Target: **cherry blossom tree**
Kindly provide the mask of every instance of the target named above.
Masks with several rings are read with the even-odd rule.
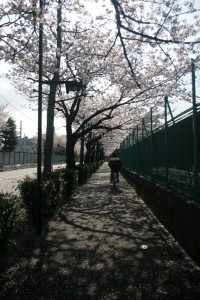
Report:
[[[43,75],[44,81],[52,83],[43,87],[43,105],[47,107],[47,127],[45,157],[45,171],[51,171],[51,156],[53,144],[53,122],[56,107],[66,119],[67,137],[68,135],[67,147],[69,151],[68,157],[73,156],[74,145],[81,136],[87,134],[92,130],[99,130],[104,137],[106,143],[105,133],[117,129],[118,135],[128,129],[141,115],[145,113],[149,105],[155,105],[163,96],[172,92],[174,84],[188,70],[190,61],[190,54],[199,55],[199,13],[198,2],[195,7],[190,0],[184,4],[181,0],[137,1],[118,0],[102,1],[104,8],[101,15],[91,17],[83,6],[93,1],[70,0],[66,2],[59,0],[44,3],[43,20],[44,26],[44,46]],[[32,90],[37,89],[38,77],[38,22],[39,14],[38,1],[10,1],[6,2],[1,10],[3,17],[0,25],[4,33],[0,37],[0,57],[13,63],[13,70],[12,77],[19,89],[32,99]],[[66,80],[70,81],[75,79],[82,83],[86,88],[70,97],[57,82]],[[184,16],[193,16],[189,20]]]
[[[57,82],[61,80],[68,80],[78,78],[87,83],[88,79],[94,77],[94,73],[99,69],[99,73],[104,73],[103,68],[105,64],[103,60],[107,53],[106,47],[101,51],[99,45],[102,45],[105,35],[100,32],[94,31],[92,25],[89,31],[83,23],[83,17],[79,23],[75,20],[72,26],[69,24],[70,16],[63,20],[61,11],[65,9],[65,13],[69,14],[72,7],[75,12],[80,8],[79,1],[68,1],[66,6],[61,1],[57,1],[57,9],[54,4],[45,6],[44,19],[45,28],[44,41],[44,45],[43,78],[49,83],[49,88],[45,86],[44,95],[44,103],[47,102],[47,130],[45,148],[45,152],[44,167],[46,172],[50,171],[51,167],[49,163],[51,159],[53,140],[53,127],[55,100],[58,96],[62,97],[62,88],[59,87]],[[22,35],[21,23],[26,24],[26,28],[32,28],[28,41],[22,50],[19,44],[19,51],[14,51],[10,57],[5,56],[5,59],[10,59],[13,63],[13,70],[12,77],[18,85],[17,79],[20,78],[20,89],[30,96],[33,88],[33,83],[38,81],[38,55],[36,47],[38,43],[36,21],[38,14],[38,9],[35,2],[26,8],[24,4],[20,1],[20,8],[18,12],[18,17],[16,17],[15,5],[12,1],[13,8],[12,12],[8,11],[8,16],[10,12],[15,14],[15,19],[14,26],[21,29],[16,31],[14,27],[15,36]],[[7,44],[12,37],[7,34]],[[22,84],[21,80],[24,76],[25,81]],[[96,61],[93,59],[91,65],[91,58],[96,57]],[[70,148],[70,138],[67,146]],[[27,1],[26,5],[31,3]],[[32,14],[32,20],[30,17]],[[101,65],[99,62],[101,59]]]
[[[0,131],[5,127],[9,112],[6,110],[7,106],[7,105],[0,104]]]
[[[1,31],[0,40],[0,58],[11,63],[16,63],[14,61],[24,57],[25,50],[31,48],[30,42],[31,42],[35,36],[35,42],[37,38],[36,35],[36,28],[38,9],[37,4],[37,0],[30,1],[26,1],[18,0],[16,1],[13,0],[5,1],[1,3],[0,10],[1,17],[0,24]],[[37,47],[37,43],[35,43],[35,47]]]
[[[195,56],[199,59],[199,53],[200,37],[199,33],[200,23],[200,5],[199,1],[164,0],[162,1],[138,1],[116,0],[110,0],[115,10],[116,30],[116,41],[120,42],[129,70],[129,74],[135,81],[138,88],[142,88],[144,84],[144,78],[148,79],[148,83],[158,84],[167,82],[166,93],[170,88],[187,69],[191,61],[191,55]],[[151,72],[152,81],[149,82],[150,77],[149,68]],[[151,64],[155,68],[150,68]]]
[[[0,104],[0,149],[2,145],[2,133],[4,129],[5,131],[6,125],[6,123],[8,116],[9,113],[8,112],[6,109],[7,105],[4,105]]]

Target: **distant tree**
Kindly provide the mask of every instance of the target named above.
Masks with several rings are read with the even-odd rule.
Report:
[[[99,159],[99,151],[100,141],[102,137],[101,134],[95,134],[92,132],[90,132],[87,137],[86,144],[86,150],[85,159],[85,163],[92,163]]]
[[[10,117],[9,117],[6,123],[6,124],[5,128],[1,131],[1,141],[3,145],[2,150],[7,151],[12,151],[15,149],[18,142],[18,136],[17,134],[15,121]]]
[[[1,130],[5,127],[6,121],[7,116],[8,118],[8,111],[6,111],[6,109],[7,105],[4,105],[0,104],[0,130]]]
[[[6,124],[6,119],[8,116],[8,111],[6,111],[6,109],[7,105],[4,105],[0,104],[0,148],[1,146],[1,131],[5,128]]]
[[[65,154],[66,149],[66,145],[65,136],[63,136],[55,135],[54,138],[54,154]]]

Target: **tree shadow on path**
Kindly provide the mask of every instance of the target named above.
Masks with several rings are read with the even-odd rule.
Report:
[[[109,180],[109,170],[105,163],[92,177],[85,186],[80,187],[78,194],[64,204],[45,230],[43,237],[24,242],[24,251],[18,259],[6,271],[1,281],[2,287],[0,294],[0,299],[103,299],[160,299],[197,299],[200,295],[199,283],[200,277],[200,272],[174,239],[157,220],[131,187],[120,177],[119,192],[112,192]]]

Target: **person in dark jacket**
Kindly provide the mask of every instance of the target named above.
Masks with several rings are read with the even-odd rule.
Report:
[[[113,153],[111,158],[108,163],[109,166],[111,170],[111,175],[110,179],[112,183],[113,179],[113,176],[116,171],[117,181],[118,183],[119,181],[119,171],[122,165],[122,163],[120,159],[121,158],[118,158],[116,153]]]

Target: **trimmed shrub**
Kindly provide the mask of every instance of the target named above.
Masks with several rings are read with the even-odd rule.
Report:
[[[52,173],[48,175],[43,178],[43,193],[44,205],[43,209],[44,213],[45,214],[49,215],[50,214],[54,211],[57,205],[59,199],[61,195],[62,175],[61,177],[62,171],[62,169],[57,169],[57,170],[50,172]]]
[[[98,167],[97,163],[95,162],[93,163],[92,164],[92,169],[93,173],[96,172],[96,171]]]
[[[90,178],[92,176],[93,170],[93,164],[91,163],[87,165],[88,174],[88,178]]]
[[[58,200],[60,196],[60,192],[62,181],[61,174],[61,170],[57,170],[55,171],[54,171],[50,174],[43,177],[42,188],[42,201],[43,199],[42,206],[43,214],[45,215],[49,215],[53,213],[56,207]],[[18,185],[18,189],[20,193],[20,196],[25,207],[27,213],[31,218],[34,225],[36,221],[36,207],[37,185],[37,179],[26,176],[23,180],[19,181]]]
[[[88,178],[90,178],[93,173],[96,172],[96,171],[103,162],[104,161],[99,161],[89,164],[80,165],[76,166],[76,168],[78,172],[78,184],[84,184],[86,183]]]
[[[76,169],[74,169],[66,167],[65,169],[62,169],[62,195],[65,196],[69,197],[76,191],[77,187],[77,173]]]
[[[32,178],[29,176],[25,176],[25,178],[19,181],[18,185],[17,187],[20,193],[20,196],[24,205],[26,211],[28,216],[30,216],[32,220],[32,223],[35,224],[36,220],[36,200],[37,184],[37,180],[36,178]]]
[[[3,194],[4,193],[0,193],[0,253],[1,253],[7,250],[8,246],[13,242],[14,242],[14,236],[20,225],[20,220],[23,214],[23,210],[20,206],[19,198],[15,195],[7,193]]]
[[[75,168],[78,170],[78,184],[82,185],[82,184],[86,183],[87,179],[87,166],[85,165],[80,165]]]

